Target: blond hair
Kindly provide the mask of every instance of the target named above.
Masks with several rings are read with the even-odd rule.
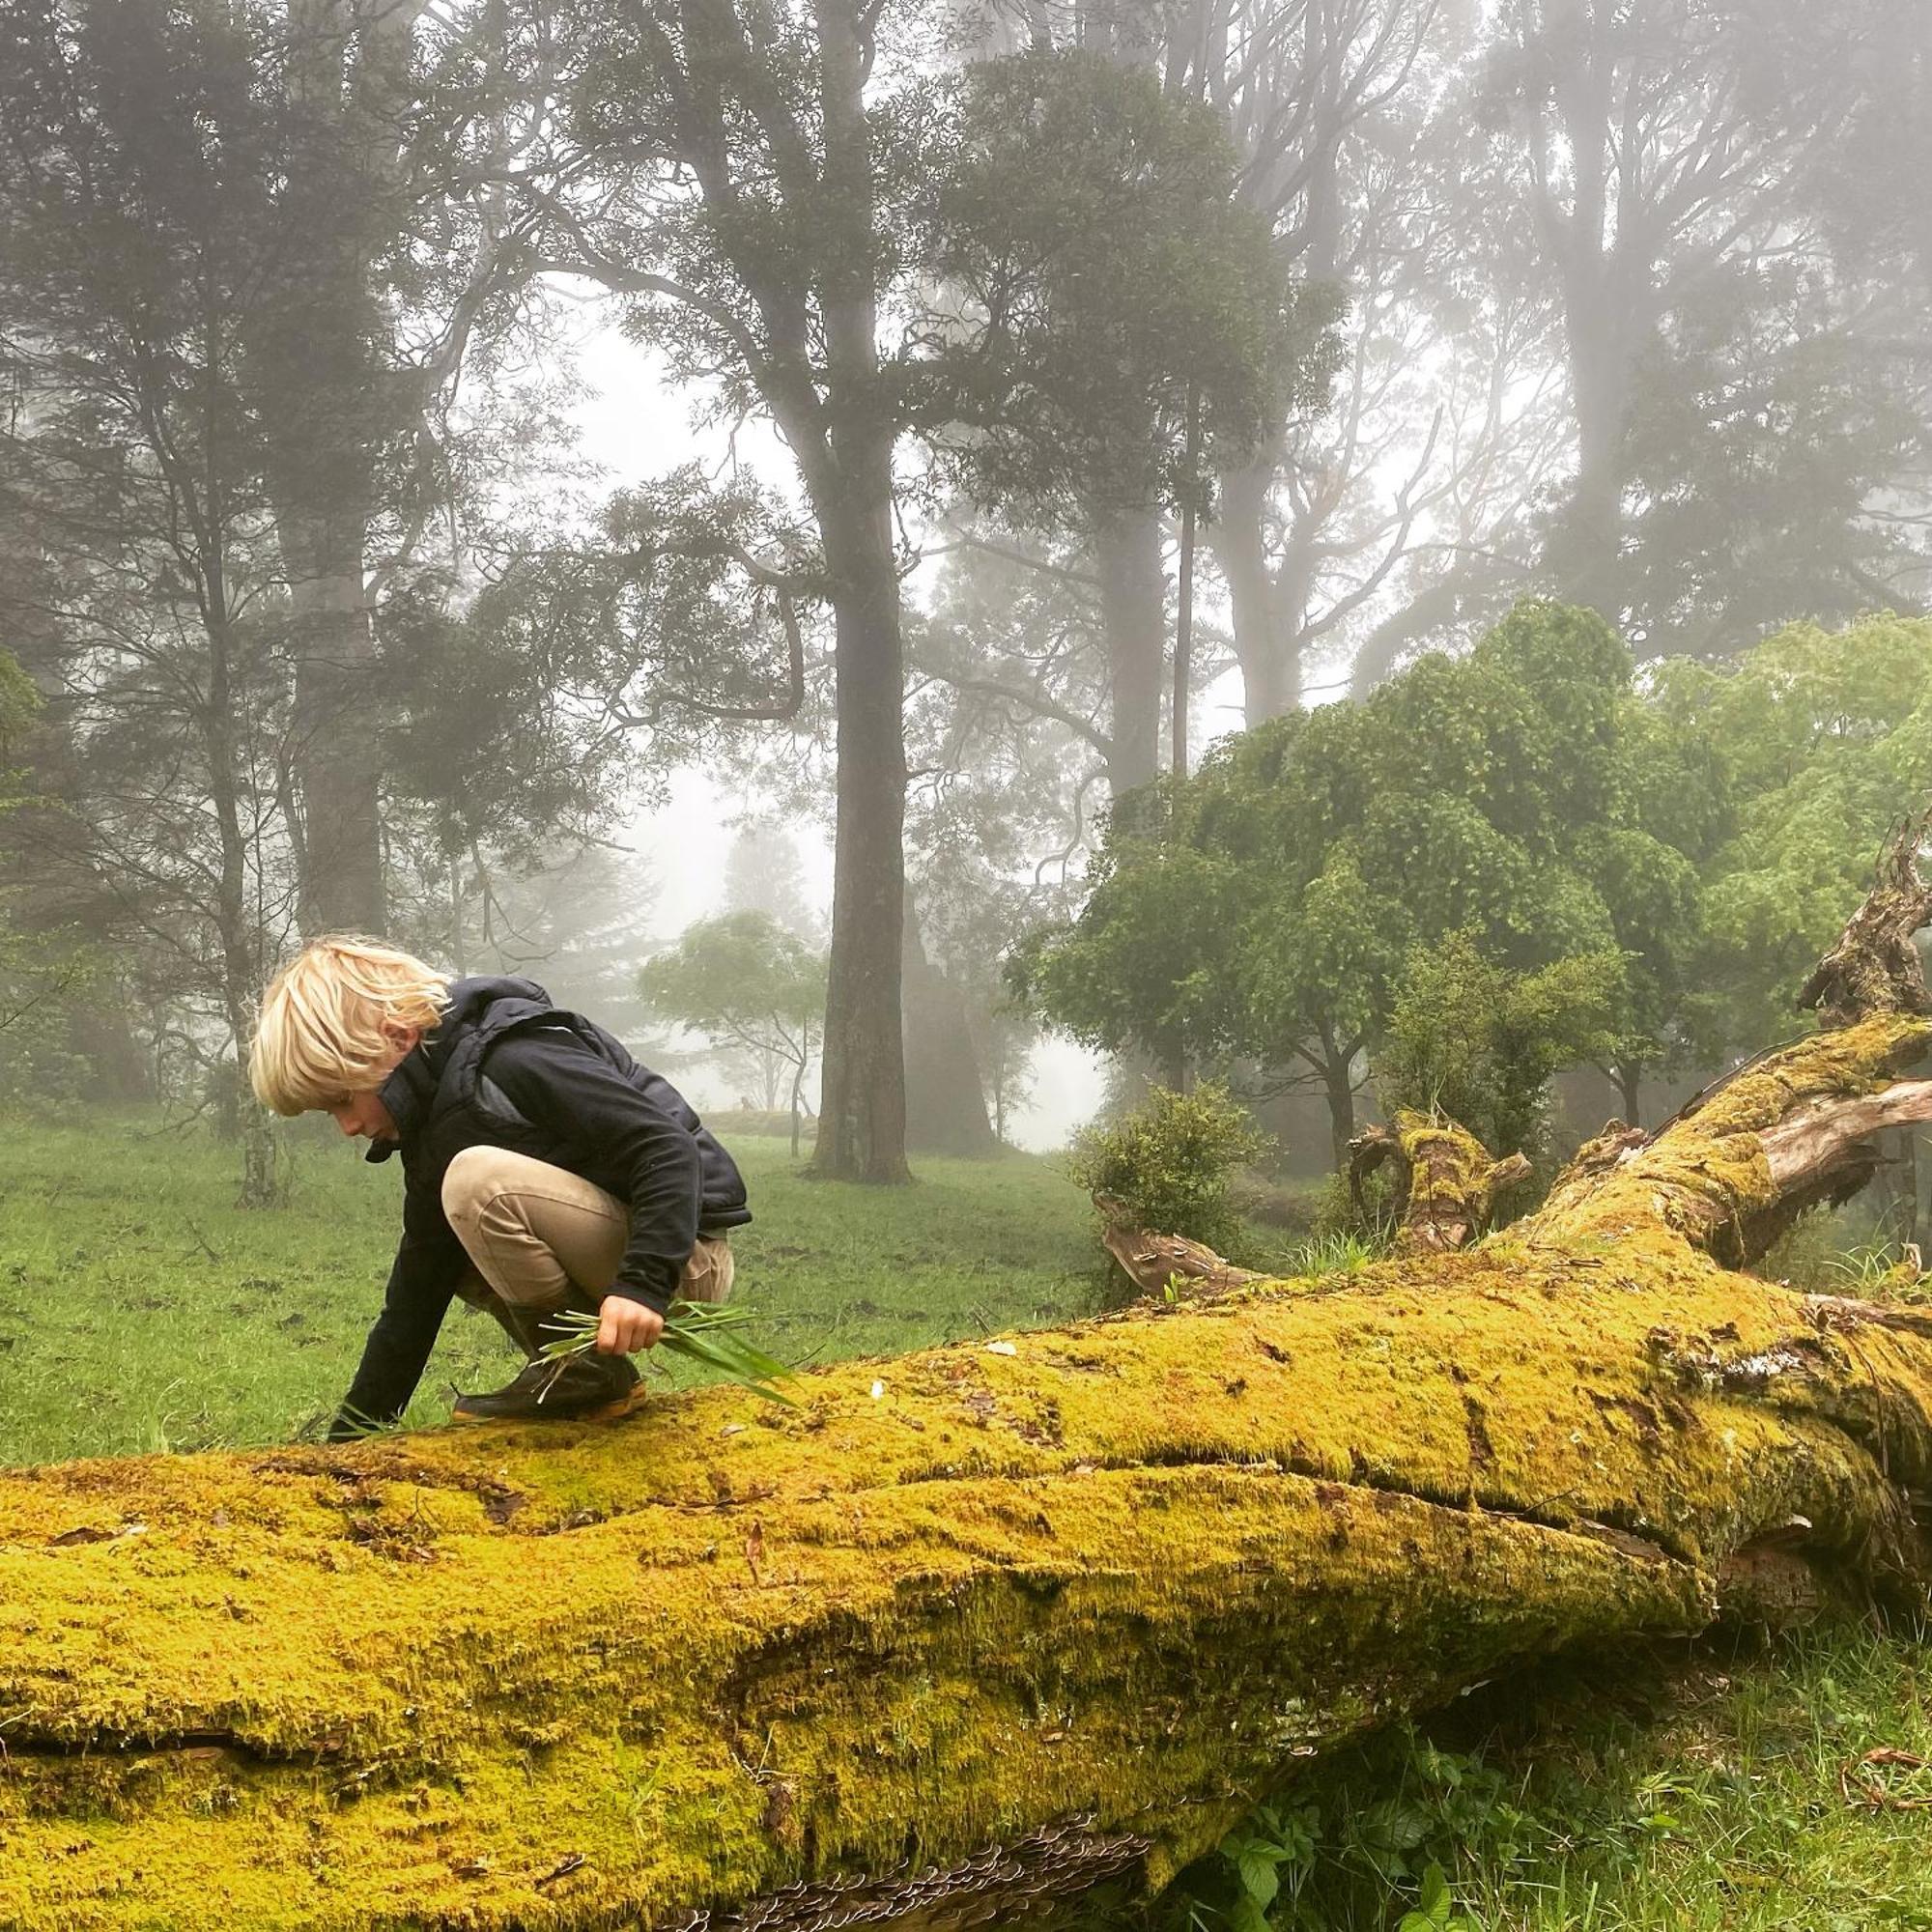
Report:
[[[411,954],[376,941],[332,934],[311,942],[274,976],[264,995],[249,1060],[249,1080],[262,1102],[284,1117],[332,1105],[349,1095],[380,1086],[395,1057],[394,1043],[382,1031],[384,1021],[427,1031],[436,1026],[449,1004],[448,978]]]

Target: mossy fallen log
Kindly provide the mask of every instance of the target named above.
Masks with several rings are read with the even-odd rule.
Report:
[[[621,1427],[429,1431],[353,1447],[69,1463],[0,1478],[0,1923],[12,1928],[783,1926],[958,1921],[1134,1865],[1158,1884],[1298,1759],[1526,1660],[1601,1639],[1696,1631],[1761,1581],[1760,1551],[1797,1552],[1825,1584],[1920,1603],[1932,1561],[1916,1511],[1932,1483],[1932,1322],[1908,1310],[1817,1301],[1726,1268],[1775,1218],[1774,1128],[1887,1092],[1932,1042],[1932,1023],[1887,1016],[1772,1060],[1654,1142],[1566,1179],[1540,1215],[1468,1251],[1383,1264],[1345,1283],[1268,1283],[1090,1324],[811,1374],[796,1413],[725,1390],[668,1401]]]
[[[844,1925],[967,1926],[1136,1868],[1158,1886],[1298,1761],[1505,1669],[1582,1644],[1705,1629],[1727,1602],[1759,1613],[1824,1591],[1921,1607],[1932,1574],[1932,1310],[1807,1296],[1729,1269],[1753,1258],[1798,1208],[1855,1186],[1870,1170],[1875,1127],[1932,1118],[1924,979],[1895,949],[1872,1016],[1759,1062],[1650,1137],[1614,1133],[1587,1147],[1537,1214],[1470,1250],[1412,1255],[1334,1282],[1226,1282],[1108,1321],[811,1374],[793,1411],[726,1389],[667,1402],[618,1427],[441,1430],[344,1448],[78,1463],[0,1475],[0,1927],[15,1932],[659,1927],[806,1932]]]

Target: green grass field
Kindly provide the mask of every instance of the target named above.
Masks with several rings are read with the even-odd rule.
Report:
[[[295,1137],[289,1207],[268,1213],[236,1208],[238,1159],[198,1132],[158,1133],[152,1119],[117,1115],[59,1126],[15,1122],[4,1130],[6,1174],[0,1204],[0,1463],[283,1441],[325,1421],[348,1384],[380,1300],[397,1234],[399,1165],[367,1166],[358,1148],[318,1130]],[[765,1318],[753,1336],[777,1356],[799,1363],[876,1353],[1074,1318],[1097,1305],[1103,1279],[1089,1206],[1049,1161],[1018,1153],[988,1161],[921,1160],[919,1185],[908,1191],[834,1187],[800,1177],[780,1139],[733,1138],[757,1219],[735,1236],[739,1300]],[[498,1386],[517,1365],[500,1329],[455,1309],[407,1420],[428,1426],[446,1416],[453,1389]]]
[[[1932,1757],[1922,1648],[1903,1636],[1838,1629],[1785,1642],[1770,1656],[1732,1661],[1716,1645],[1511,1691],[1495,1710],[1472,1698],[1425,1734],[1397,1735],[1323,1769],[1316,1795],[1289,1795],[1280,1807],[1278,1932],[1396,1932],[1432,1862],[1448,1873],[1448,1903],[1404,1932],[1861,1932],[1868,1926],[1932,1932],[1932,1813],[1848,1801],[1839,1773],[1874,1747]],[[395,1235],[399,1175],[322,1131],[294,1138],[290,1206],[270,1214],[236,1209],[237,1158],[199,1132],[164,1133],[146,1116],[8,1123],[0,1213],[0,1463],[277,1441],[319,1429],[346,1386],[379,1300]],[[737,1236],[740,1300],[765,1316],[755,1338],[791,1361],[865,1355],[1073,1318],[1099,1306],[1104,1281],[1088,1205],[1049,1159],[1016,1154],[986,1162],[921,1161],[916,1188],[879,1191],[810,1182],[795,1172],[782,1140],[734,1139],[759,1219]],[[433,1426],[446,1414],[451,1387],[495,1386],[515,1364],[493,1322],[452,1315],[409,1421]],[[1150,1914],[1100,1925],[1233,1927],[1233,1866],[1222,1860]],[[1294,1243],[1279,1230],[1251,1229],[1246,1259],[1264,1264]],[[1932,1798],[1932,1773],[1885,1772],[1899,1799]]]

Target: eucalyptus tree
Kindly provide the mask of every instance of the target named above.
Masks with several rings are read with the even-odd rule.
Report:
[[[904,635],[895,520],[907,488],[895,455],[907,435],[934,438],[963,420],[991,444],[1001,428],[1040,406],[1043,380],[1068,384],[1066,399],[1044,396],[1056,424],[1078,412],[1099,365],[1033,367],[1012,355],[1009,320],[1079,236],[1059,232],[1045,260],[1035,246],[1000,301],[934,302],[946,227],[931,220],[936,190],[1038,130],[1000,125],[1000,80],[955,88],[926,72],[919,14],[838,0],[781,10],[720,0],[641,7],[585,0],[566,11],[513,9],[513,55],[526,91],[557,100],[557,113],[509,172],[510,191],[537,223],[536,267],[587,277],[622,298],[626,329],[662,350],[679,378],[706,386],[726,413],[759,410],[777,426],[792,457],[815,546],[820,596],[831,611],[838,761],[834,912],[825,1038],[825,1090],[815,1162],[825,1173],[882,1181],[905,1178],[900,951],[904,918]],[[1162,156],[1142,155],[1132,100],[1112,104],[1113,138],[1071,155],[1099,173],[1092,196],[1146,182]],[[1121,387],[1145,389],[1151,378],[1140,364],[1118,373]],[[1035,103],[1056,75],[1041,68],[1030,85]],[[969,196],[949,206],[997,216]]]
[[[200,1009],[237,1060],[244,1053],[255,998],[294,907],[293,690],[274,591],[278,571],[263,426],[249,400],[244,321],[292,243],[268,185],[287,165],[286,128],[254,90],[245,25],[141,7],[73,17],[61,9],[12,7],[0,15],[0,342],[24,402],[5,426],[4,517],[34,568],[12,573],[0,595],[39,654],[32,667],[70,747],[69,812],[43,814],[36,829],[49,854],[110,892],[172,959],[184,1007]],[[243,1199],[259,1204],[274,1192],[267,1122],[245,1109]]]
[[[1472,156],[1471,177],[1501,192],[1496,271],[1548,287],[1558,327],[1573,444],[1572,471],[1534,562],[1555,593],[1604,610],[1651,651],[1726,652],[1796,614],[1849,615],[1863,602],[1896,595],[1898,565],[1913,562],[1888,515],[1889,493],[1922,471],[1922,384],[1908,394],[1869,339],[1873,262],[1861,281],[1833,261],[1830,158],[1874,98],[1873,39],[1896,12],[1883,0],[1826,10],[1765,0],[1742,7],[1698,0],[1519,0],[1499,12],[1474,105],[1489,141]]]
[[[941,396],[959,420],[940,440],[945,469],[977,503],[1037,529],[1075,529],[1086,542],[1107,666],[1109,779],[1117,795],[1148,781],[1158,767],[1166,614],[1158,514],[1169,505],[1206,509],[1212,469],[1241,459],[1288,410],[1312,403],[1326,382],[1330,303],[1293,284],[1273,258],[1265,221],[1230,195],[1236,179],[1220,115],[1204,103],[1165,99],[1152,72],[1106,59],[1035,52],[975,70],[967,81],[967,142],[939,197],[933,262],[947,288],[984,323],[965,346],[949,340],[936,354],[948,380]],[[1013,412],[1008,400],[1023,372],[1032,407]]]
[[[534,104],[510,98],[488,60],[477,70],[448,58],[451,29],[423,0],[286,0],[279,6],[254,2],[244,58],[284,129],[285,170],[266,188],[289,240],[242,316],[248,388],[263,426],[266,478],[287,586],[298,707],[295,771],[304,930],[379,929],[384,922],[383,608],[428,546],[460,562],[486,427],[503,403],[487,366],[530,322],[529,300],[511,269],[516,240],[490,162],[512,145]],[[459,412],[457,381],[469,370],[487,379],[471,382]]]
[[[1344,316],[1331,407],[1285,415],[1251,460],[1225,468],[1208,535],[1229,591],[1250,725],[1299,704],[1309,657],[1325,644],[1344,643],[1455,488],[1510,426],[1505,384],[1485,393],[1471,357],[1445,355],[1445,304],[1462,302],[1465,328],[1483,315],[1450,229],[1441,221],[1442,69],[1454,55],[1452,14],[1431,0],[1291,0],[1291,4],[1216,6],[1176,38],[1170,49],[1225,115],[1242,159],[1241,197],[1268,221],[1280,257],[1302,279],[1328,292]],[[1491,326],[1505,339],[1512,322],[1505,311]],[[1505,359],[1521,345],[1507,338],[1496,345]]]

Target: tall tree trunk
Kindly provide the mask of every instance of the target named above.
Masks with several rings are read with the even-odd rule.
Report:
[[[906,1181],[901,945],[904,916],[904,659],[899,587],[892,538],[892,433],[882,426],[872,262],[876,246],[870,153],[864,97],[867,53],[850,0],[817,0],[828,207],[838,213],[824,271],[831,464],[820,467],[814,497],[833,583],[838,764],[833,923],[823,1050],[823,1097],[812,1166],[825,1176],[878,1182]]]
[[[1547,563],[1559,592],[1566,600],[1597,610],[1612,623],[1620,622],[1625,599],[1620,560],[1624,509],[1624,449],[1630,404],[1631,350],[1617,322],[1607,272],[1577,279],[1584,285],[1573,295],[1566,322],[1572,392],[1577,436],[1578,468],[1563,510],[1551,529]]]
[[[875,514],[853,519],[860,525],[843,555],[834,550],[838,764],[833,909],[823,1056],[823,1095],[813,1164],[820,1173],[844,1179],[890,1182],[907,1179],[901,944],[904,919],[903,652],[897,583],[889,540],[889,475],[881,474],[882,499]],[[883,454],[874,469],[890,472]]]
[[[305,937],[331,931],[382,932],[386,917],[380,837],[381,713],[376,701],[374,631],[365,587],[362,530],[352,517],[337,527],[318,526],[291,507],[280,518],[283,553],[289,570],[296,653],[297,778],[303,814],[299,922]]]
[[[1239,470],[1224,473],[1211,542],[1229,590],[1236,654],[1242,673],[1245,724],[1251,728],[1295,708],[1299,701],[1299,663],[1279,622],[1278,601],[1265,549],[1264,534],[1270,493],[1279,457],[1278,451]]]
[[[267,1115],[245,1084],[257,1000],[263,978],[265,935],[249,902],[250,841],[242,821],[240,754],[234,738],[239,715],[233,631],[227,616],[228,595],[222,553],[218,543],[212,551],[205,594],[209,675],[200,726],[210,804],[217,828],[218,855],[213,923],[220,954],[220,982],[223,1010],[233,1045],[237,1104],[235,1119],[244,1159],[240,1203],[248,1208],[271,1207],[277,1198],[273,1133]]]
[[[264,312],[274,320],[256,345],[271,425],[270,472],[277,530],[289,581],[297,671],[296,780],[303,813],[299,919],[304,934],[345,929],[380,933],[385,918],[379,807],[382,712],[375,688],[375,637],[366,578],[382,442],[401,376],[383,366],[375,345],[384,323],[375,287],[374,251],[394,235],[383,208],[395,184],[412,35],[424,0],[402,0],[374,10],[355,0],[292,0],[288,57],[290,93],[308,117],[307,147],[297,156],[288,203],[290,218],[303,233],[300,272]]]
[[[1355,1096],[1350,1061],[1331,1047],[1327,1053],[1321,1072],[1324,1098],[1329,1112],[1332,1150],[1337,1173],[1345,1172],[1349,1166],[1350,1145],[1356,1133]]]
[[[1112,713],[1107,764],[1109,787],[1116,801],[1152,781],[1158,773],[1165,638],[1165,586],[1161,561],[1159,514],[1155,508],[1107,505],[1095,508],[1092,521],[1094,559],[1099,578],[1102,635],[1109,664]]]
[[[912,897],[908,893],[904,923],[903,965],[908,1144],[914,1149],[973,1157],[992,1152],[998,1143],[988,1118],[978,1054],[961,991],[927,960]]]
[[[1639,312],[1650,270],[1638,236],[1626,231],[1641,212],[1623,203],[1620,177],[1612,179],[1610,151],[1616,139],[1614,10],[1599,6],[1580,23],[1588,42],[1562,68],[1554,99],[1569,152],[1573,179],[1568,217],[1545,220],[1560,236],[1559,273],[1572,404],[1577,436],[1577,470],[1566,502],[1550,532],[1546,562],[1563,597],[1597,610],[1613,623],[1619,621],[1624,600],[1620,563],[1627,436]]]
[[[1610,1070],[1619,1094],[1623,1110],[1622,1117],[1629,1126],[1641,1126],[1641,1089],[1644,1070],[1641,1061],[1626,1060],[1617,1062]]]

